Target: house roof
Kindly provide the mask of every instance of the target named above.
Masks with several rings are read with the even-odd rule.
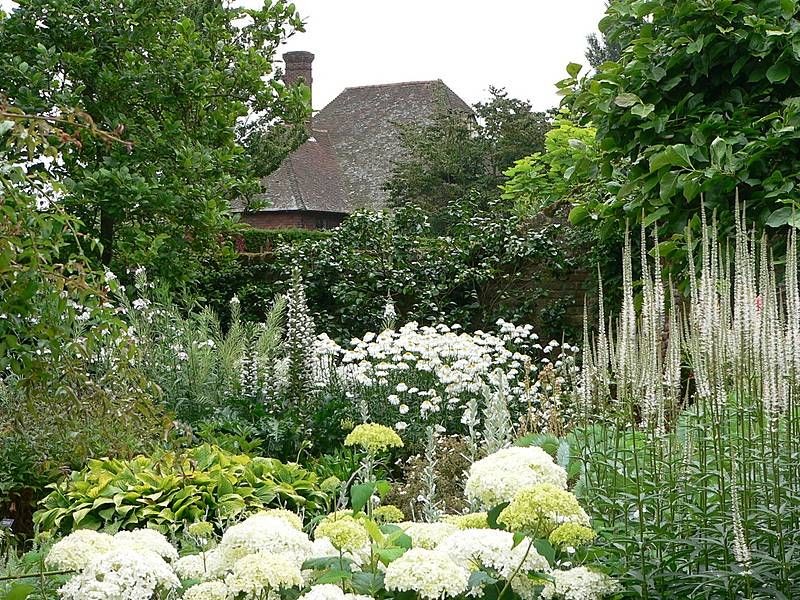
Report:
[[[471,114],[471,108],[440,80],[353,87],[347,88],[314,116],[309,139],[286,158],[277,170],[263,180],[265,192],[258,197],[269,205],[263,210],[318,210],[347,213],[359,208],[379,209],[386,206],[389,196],[383,188],[397,159],[404,154],[397,130],[398,124],[423,123],[430,119],[438,106]]]

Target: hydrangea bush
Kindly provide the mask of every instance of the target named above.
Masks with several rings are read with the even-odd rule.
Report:
[[[181,598],[185,600],[260,600],[297,597],[307,600],[359,600],[395,598],[429,600],[472,597],[483,598],[594,600],[613,596],[621,589],[612,578],[585,564],[586,552],[581,549],[595,537],[586,515],[553,460],[532,448],[522,448],[517,455],[515,468],[533,473],[509,486],[503,469],[495,469],[495,488],[504,490],[503,495],[484,499],[488,512],[446,516],[441,522],[391,522],[370,517],[380,511],[342,510],[328,514],[305,532],[297,515],[283,509],[258,513],[226,529],[219,539],[213,539],[213,528],[196,524],[189,533],[204,543],[181,546],[182,557],[161,533],[146,528],[112,535],[78,529],[53,545],[46,559],[46,566],[73,572],[58,592],[61,600],[84,598],[103,600]],[[483,466],[508,461],[509,451],[500,451],[475,464],[473,471],[480,472],[483,486],[492,486],[491,475]],[[387,506],[384,515],[401,516]]]

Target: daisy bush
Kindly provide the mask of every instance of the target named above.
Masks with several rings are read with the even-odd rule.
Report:
[[[457,324],[449,325],[422,326],[415,322],[351,340],[347,346],[338,348],[327,343],[326,350],[336,366],[337,375],[328,380],[336,382],[363,418],[390,426],[412,440],[420,439],[427,425],[435,425],[448,432],[477,432],[488,425],[485,421],[497,417],[495,410],[486,410],[493,396],[501,395],[515,426],[521,431],[563,431],[572,419],[570,397],[578,347],[555,340],[542,344],[530,325],[518,326],[500,319],[495,332],[478,331],[467,333]]]

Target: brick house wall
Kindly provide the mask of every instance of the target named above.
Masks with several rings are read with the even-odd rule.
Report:
[[[289,228],[312,229],[330,229],[339,226],[346,217],[346,213],[322,211],[278,210],[271,210],[251,213],[242,213],[241,221],[250,225],[255,228],[266,229],[282,229]]]

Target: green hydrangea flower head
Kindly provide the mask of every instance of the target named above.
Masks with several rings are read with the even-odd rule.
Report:
[[[393,448],[403,447],[403,441],[393,429],[379,424],[369,423],[365,423],[357,426],[348,434],[344,442],[345,446],[359,446],[368,452],[373,454]]]
[[[321,490],[328,493],[332,493],[338,490],[342,483],[340,479],[333,474],[322,481],[320,485]]]
[[[314,531],[315,538],[328,538],[335,548],[341,551],[348,552],[354,552],[369,544],[370,539],[366,528],[356,519],[349,515],[342,515],[335,518],[326,518],[321,521]]]
[[[546,537],[562,524],[573,523],[589,527],[590,523],[588,516],[579,503],[574,494],[549,483],[543,483],[522,490],[517,493],[512,501],[499,515],[498,522],[506,526],[510,531],[521,532],[534,537]]]
[[[196,538],[206,540],[212,538],[214,533],[213,525],[205,521],[201,521],[190,524],[187,528],[188,534]]]
[[[551,532],[548,539],[552,546],[563,549],[576,548],[591,543],[596,537],[596,532],[592,529],[576,523],[569,522],[560,525]]]
[[[405,521],[405,516],[402,510],[396,506],[392,505],[383,505],[385,506],[380,506],[374,509],[372,515],[375,520],[380,523],[395,523]]]
[[[488,514],[485,512],[475,512],[459,515],[448,515],[442,518],[442,521],[455,525],[461,530],[468,529],[486,529],[490,528],[488,521]]]

